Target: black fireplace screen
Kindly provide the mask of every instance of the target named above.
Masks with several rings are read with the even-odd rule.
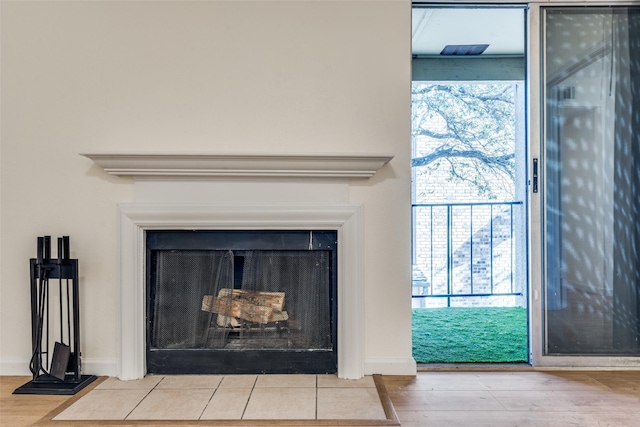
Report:
[[[151,373],[310,373],[335,372],[336,276],[336,233],[303,231],[227,232],[188,232],[158,231],[148,235],[147,367]]]

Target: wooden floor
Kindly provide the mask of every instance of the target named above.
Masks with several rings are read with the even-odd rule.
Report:
[[[530,426],[576,426],[585,427],[594,426],[635,427],[640,426],[640,371],[461,371],[421,371],[416,377],[404,377],[384,376],[384,382],[402,426],[458,426],[471,427]],[[28,377],[0,377],[0,426],[16,427],[33,425],[70,398],[64,396],[22,395],[12,395],[13,390],[26,382]],[[199,425],[186,422],[172,425]],[[59,426],[66,425],[61,422],[55,422]],[[119,426],[135,425],[118,423]],[[103,422],[98,425],[111,425]]]

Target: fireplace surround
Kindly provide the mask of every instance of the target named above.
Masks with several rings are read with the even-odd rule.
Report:
[[[295,155],[251,154],[143,154],[110,153],[106,154],[83,154],[112,175],[134,177],[134,202],[119,204],[120,251],[119,305],[117,362],[119,378],[125,380],[142,378],[146,373],[145,280],[145,237],[148,230],[336,230],[339,249],[337,275],[337,373],[340,378],[358,379],[364,375],[363,238],[363,206],[349,203],[349,179],[367,179],[391,159],[390,155],[315,154]]]

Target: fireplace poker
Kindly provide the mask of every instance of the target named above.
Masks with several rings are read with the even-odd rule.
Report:
[[[30,370],[35,378],[42,372],[48,375],[48,356],[46,362],[46,369],[43,367],[42,354],[48,354],[49,323],[47,321],[47,344],[44,352],[42,349],[42,338],[44,326],[44,321],[45,309],[48,314],[48,278],[50,268],[44,263],[48,253],[46,248],[50,241],[50,236],[46,236],[37,238],[37,266],[36,270],[38,278],[37,283],[37,289],[32,289],[32,309],[34,310],[32,317],[34,325],[32,337],[33,337],[32,356],[30,362]]]

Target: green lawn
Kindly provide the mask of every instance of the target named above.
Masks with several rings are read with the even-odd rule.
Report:
[[[418,363],[486,363],[527,362],[527,316],[526,309],[518,307],[449,307],[445,308],[421,308],[413,309],[413,356]]]

